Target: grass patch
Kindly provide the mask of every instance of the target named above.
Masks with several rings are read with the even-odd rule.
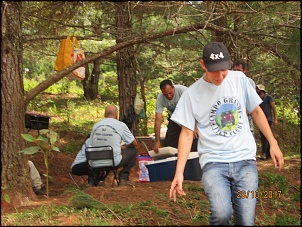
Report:
[[[282,175],[277,172],[263,172],[259,174],[259,183],[260,187],[258,188],[264,193],[273,191],[276,192],[281,191],[282,194],[286,193],[289,185],[287,183],[286,177]]]

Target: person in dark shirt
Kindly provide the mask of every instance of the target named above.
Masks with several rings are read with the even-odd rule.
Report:
[[[277,119],[277,114],[276,110],[275,103],[271,95],[267,94],[266,95],[265,86],[261,84],[256,85],[256,90],[258,94],[263,101],[260,105],[260,106],[264,113],[268,121],[270,127],[272,127],[272,125],[276,126],[278,122]],[[260,158],[263,160],[271,158],[270,153],[270,146],[268,141],[261,131],[260,132],[262,148],[262,153]]]

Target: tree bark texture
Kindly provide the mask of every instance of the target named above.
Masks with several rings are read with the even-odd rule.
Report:
[[[118,51],[116,56],[117,62],[117,67],[119,90],[119,96],[120,118],[130,129],[135,136],[135,121],[134,102],[136,94],[136,73],[134,51],[134,46],[130,46],[125,48]],[[126,40],[131,40],[132,36],[131,11],[130,7],[128,2],[119,2],[115,4],[116,14],[116,25],[117,31],[116,42],[117,44],[121,43]]]
[[[10,196],[11,206],[16,206],[26,204],[29,194],[33,197],[33,191],[31,190],[31,182],[29,172],[29,167],[27,163],[27,157],[21,154],[20,150],[24,149],[25,142],[20,133],[25,133],[25,112],[26,110],[23,99],[24,95],[22,72],[22,45],[21,22],[21,2],[3,1],[1,7],[1,14],[2,18],[1,29],[1,100],[1,159],[1,187],[6,187],[2,192]]]
[[[88,64],[86,65],[85,74],[85,78],[83,81],[84,97],[89,100],[93,100],[96,99],[99,94],[98,84],[100,76],[101,71],[100,70],[101,60],[100,58],[93,61],[93,67],[92,72],[90,75]]]

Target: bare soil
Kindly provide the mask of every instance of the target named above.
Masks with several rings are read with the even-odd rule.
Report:
[[[169,181],[148,182],[144,183],[138,182],[139,178],[139,169],[138,165],[131,171],[130,180],[134,183],[130,185],[118,187],[117,185],[111,186],[113,178],[113,172],[109,175],[105,182],[105,186],[92,187],[88,188],[84,185],[88,182],[81,181],[82,190],[104,204],[115,204],[119,203],[128,204],[150,200],[150,196],[153,200],[158,198],[154,196],[156,193],[167,194],[167,202],[169,199],[168,195],[171,182]],[[53,157],[49,162],[49,175],[53,177],[54,181],[50,183],[50,193],[49,200],[47,200],[46,196],[41,195],[37,196],[37,200],[33,202],[30,206],[26,206],[18,208],[19,212],[24,209],[30,209],[34,207],[44,205],[48,201],[52,204],[64,205],[68,206],[68,199],[70,198],[71,194],[66,193],[66,189],[74,185],[74,184],[69,175],[70,167],[76,155],[66,154],[59,152],[55,152]],[[301,184],[301,162],[300,158],[292,158],[290,159],[286,159],[284,167],[280,174],[286,177],[286,183],[288,187],[287,195],[281,195],[280,202],[287,202],[294,205],[299,217],[300,215],[300,201],[288,201],[294,193],[300,192]],[[273,203],[268,200],[261,200],[256,209],[257,223],[262,223],[261,219],[265,219],[265,215],[282,214],[288,214],[289,217],[295,215],[292,210],[281,207],[280,211],[276,210]],[[271,160],[257,161],[259,171],[259,174],[263,173],[276,171]],[[31,158],[40,173],[45,173],[45,168],[43,160],[39,155]],[[165,209],[173,212],[173,208],[165,201],[158,199],[158,201],[154,201],[158,204],[158,209]],[[14,208],[2,206],[1,214],[11,213],[17,210]],[[77,223],[72,223],[70,219],[60,220],[63,225],[74,225]],[[201,181],[185,181],[185,184],[201,185]],[[269,188],[266,190],[279,190],[270,188]],[[154,225],[159,222],[153,220]],[[68,142],[68,137],[63,140]],[[81,180],[82,179],[76,176],[77,180]],[[79,138],[84,141],[85,138]],[[265,214],[263,214],[263,210],[265,210]],[[204,199],[207,200],[206,196]],[[155,217],[150,217],[151,219]]]

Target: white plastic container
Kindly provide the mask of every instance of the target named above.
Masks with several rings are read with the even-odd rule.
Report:
[[[154,150],[150,150],[148,151],[149,155],[150,156],[154,159],[161,159],[169,157],[172,157],[177,155],[178,150],[177,148],[169,147],[161,147],[163,148],[159,148],[159,152],[157,153],[154,152]]]

